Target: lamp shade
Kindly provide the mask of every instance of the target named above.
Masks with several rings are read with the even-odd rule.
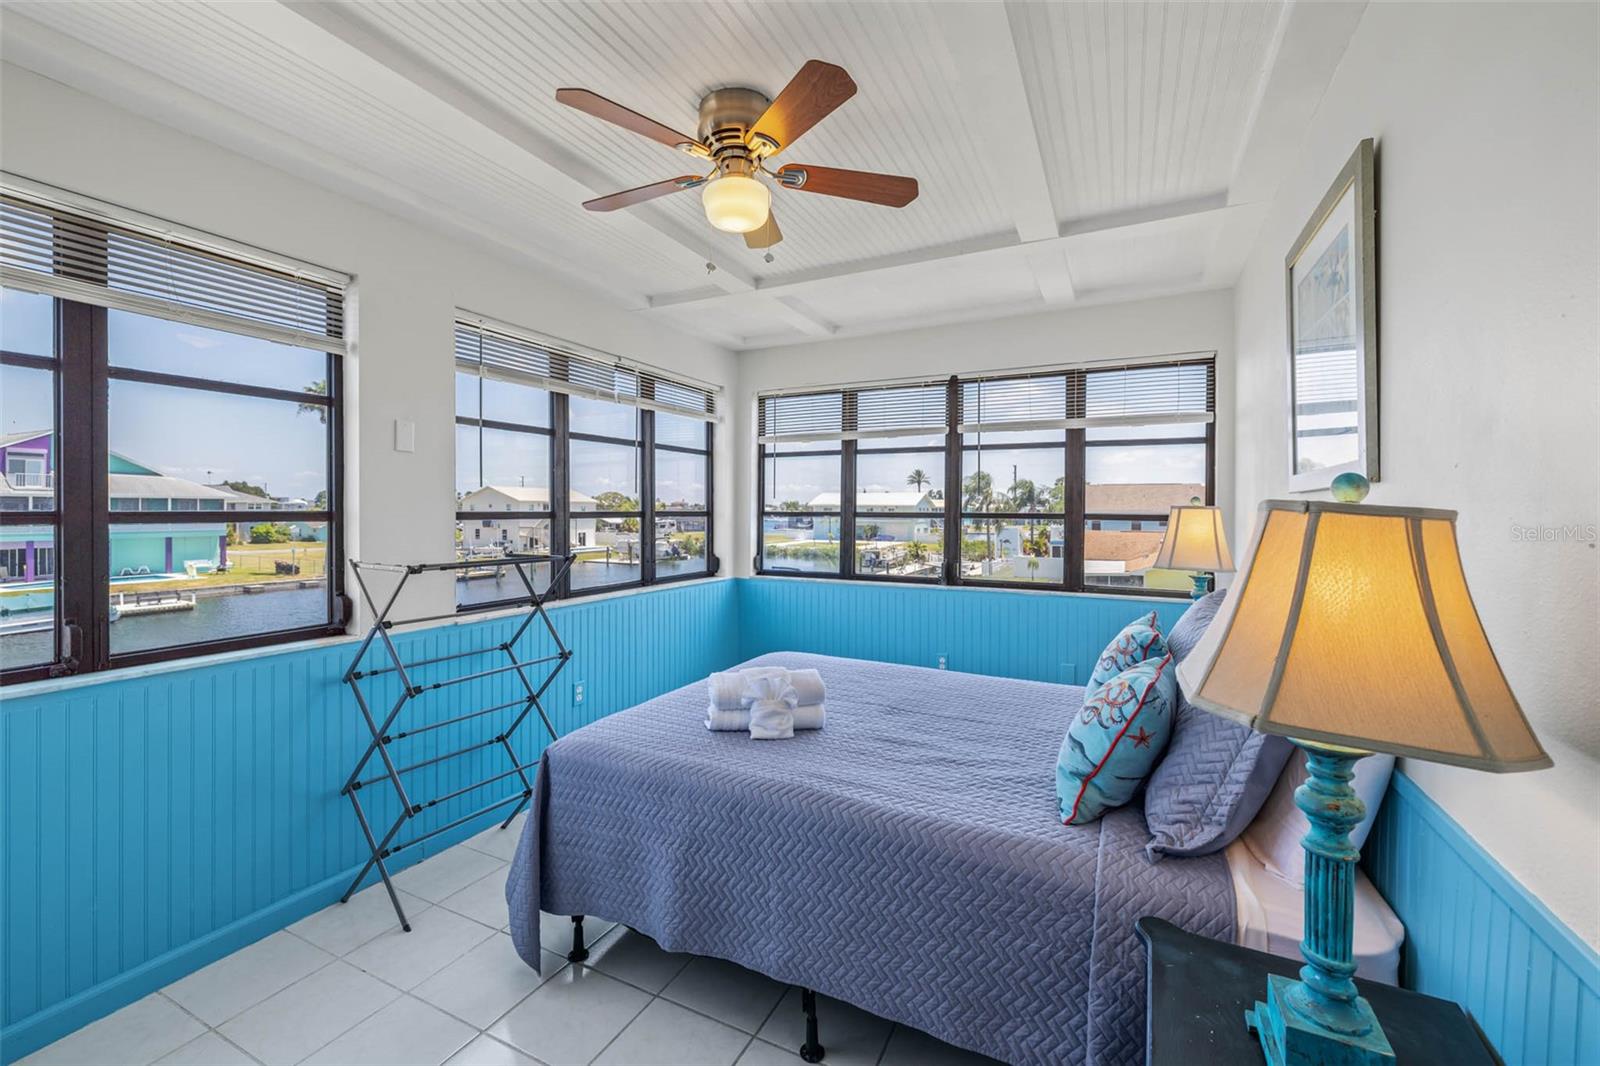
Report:
[[[1170,507],[1166,533],[1152,568],[1220,572],[1234,572],[1234,566],[1227,542],[1220,508],[1212,506],[1188,505]]]
[[[1551,765],[1503,676],[1471,599],[1459,554],[1453,511],[1300,501],[1267,501],[1262,504],[1245,563],[1212,625],[1177,671],[1183,691],[1194,705],[1269,733],[1493,771],[1534,770]]]

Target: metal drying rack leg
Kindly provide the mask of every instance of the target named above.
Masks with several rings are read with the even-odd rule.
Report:
[[[546,594],[539,594],[525,567],[550,564],[550,588],[556,588],[575,556],[522,555],[496,559],[497,566],[510,566],[525,586],[528,598],[515,600],[527,611],[510,636],[484,647],[405,662],[390,634],[397,627],[505,608],[508,604],[463,609],[454,614],[398,619],[389,617],[410,577],[423,572],[458,571],[482,565],[482,560],[402,565],[351,562],[358,589],[374,620],[344,675],[370,739],[339,791],[349,798],[370,855],[340,901],[347,902],[375,867],[405,932],[412,930],[385,861],[396,853],[511,804],[511,812],[499,825],[503,830],[529,805],[535,784],[526,772],[536,765],[520,761],[512,741],[524,721],[536,712],[550,742],[558,738],[542,699],[572,657],[545,609]],[[438,719],[414,722],[400,730],[393,729],[404,708],[427,694],[463,685],[505,678],[522,692],[508,701]],[[389,747],[412,737],[500,712],[512,711],[512,719],[487,738],[402,766],[396,766]],[[447,777],[446,791],[427,800],[414,800],[402,779],[403,775],[496,747],[508,758],[507,768],[477,777],[466,786],[455,784],[459,777]],[[512,778],[519,789],[442,824],[426,829],[397,844],[395,840],[407,823],[429,810]],[[376,836],[361,797],[362,789],[388,780],[400,811],[381,838]],[[506,656],[506,664],[417,683],[411,672],[445,663],[496,653]],[[361,682],[394,673],[400,692],[379,721]],[[537,618],[557,651],[548,655],[519,660],[516,648]],[[399,574],[393,590],[380,609],[365,577],[375,571]],[[363,670],[362,662],[373,647],[381,647],[390,664]],[[581,916],[574,918],[574,957],[585,957]],[[364,779],[362,775],[375,757],[382,766],[382,774]],[[537,685],[530,669],[549,668]]]

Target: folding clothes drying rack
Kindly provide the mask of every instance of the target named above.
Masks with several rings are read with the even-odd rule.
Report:
[[[340,901],[347,902],[373,867],[377,869],[404,931],[412,930],[384,861],[396,853],[514,803],[501,828],[507,827],[531,800],[534,785],[527,772],[536,769],[538,762],[520,763],[510,740],[531,712],[537,712],[551,742],[558,736],[540,700],[572,656],[544,609],[546,594],[538,592],[526,568],[546,564],[552,568],[547,589],[556,588],[576,556],[528,555],[497,557],[491,565],[512,568],[526,587],[527,597],[470,607],[446,614],[392,620],[389,616],[409,578],[422,573],[479,569],[487,565],[484,559],[421,564],[393,564],[350,562],[359,591],[375,619],[344,675],[372,738],[340,791],[349,798],[370,852],[369,858]],[[488,645],[405,663],[389,634],[397,627],[503,609],[514,605],[527,611],[508,638]],[[394,728],[403,708],[420,697],[465,683],[511,674],[520,685],[523,693],[510,701]],[[401,780],[404,775],[495,746],[504,751],[510,768],[425,800],[414,800]],[[510,723],[487,738],[404,766],[396,766],[390,749],[407,739],[501,711],[512,713]],[[395,838],[408,822],[437,806],[514,777],[520,789],[464,815],[395,843]],[[385,781],[391,784],[399,804],[399,814],[380,839],[376,836],[361,800],[362,790]],[[509,661],[489,668],[422,682],[415,680],[412,671],[442,663],[498,653]],[[375,715],[361,681],[386,674],[398,675],[399,694],[380,721]],[[554,654],[518,661],[516,645],[536,620],[542,622],[557,650]],[[382,608],[376,603],[365,579],[376,571],[400,576]],[[361,664],[376,640],[384,648],[390,665],[363,670]],[[366,779],[361,776],[376,755],[384,771]],[[536,686],[529,672],[547,670]]]

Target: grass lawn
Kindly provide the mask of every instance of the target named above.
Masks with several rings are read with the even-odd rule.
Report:
[[[119,583],[112,589],[116,592],[142,592],[164,590],[209,588],[319,578],[325,576],[327,547],[324,542],[309,541],[272,544],[245,544],[228,547],[229,570],[176,581],[134,582]],[[299,575],[281,575],[276,573],[275,564],[279,561],[298,563],[300,570]]]

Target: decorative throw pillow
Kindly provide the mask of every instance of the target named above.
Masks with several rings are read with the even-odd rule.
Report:
[[[1160,631],[1156,612],[1152,611],[1147,615],[1141,616],[1122,629],[1101,654],[1086,686],[1085,700],[1093,695],[1098,687],[1137,664],[1152,659],[1160,659],[1167,654],[1167,644]]]
[[[1175,666],[1169,654],[1142,661],[1111,678],[1086,698],[1081,711],[1070,724],[1058,756],[1056,783],[1060,815],[1065,824],[1080,825],[1092,822],[1108,810],[1127,804],[1156,762],[1170,734],[1176,697]]]
[[[1270,872],[1296,886],[1304,884],[1304,855],[1302,841],[1309,828],[1308,820],[1295,803],[1294,792],[1307,779],[1306,752],[1296,749],[1257,818],[1244,831],[1243,840],[1247,848]],[[1352,786],[1367,808],[1363,820],[1351,829],[1350,840],[1358,850],[1369,835],[1388,787],[1395,760],[1393,755],[1373,754],[1356,761]]]
[[[1152,837],[1146,849],[1152,854],[1203,855],[1222,850],[1245,830],[1265,802],[1294,747],[1286,738],[1258,733],[1241,724],[1213,715],[1191,705],[1180,690],[1172,740],[1167,754],[1151,775],[1145,797],[1145,815]],[[1194,602],[1172,629],[1168,643],[1176,664],[1193,650],[1225,599],[1226,590],[1217,590]]]
[[[1199,642],[1227,596],[1227,589],[1220,589],[1211,592],[1191,603],[1167,636],[1167,646],[1173,653],[1175,665],[1182,662]]]

